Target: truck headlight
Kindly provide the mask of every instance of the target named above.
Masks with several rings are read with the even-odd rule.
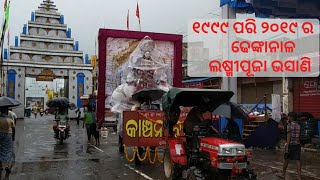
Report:
[[[230,154],[232,153],[232,149],[230,148],[222,148],[222,154],[227,154],[225,155]]]
[[[244,155],[245,153],[245,149],[243,148],[236,148],[236,153],[239,154]]]
[[[222,144],[224,145],[219,145],[219,155],[224,156],[242,156],[246,154],[246,150],[244,145],[240,144]]]

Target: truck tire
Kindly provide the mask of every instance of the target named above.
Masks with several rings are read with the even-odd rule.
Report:
[[[163,161],[163,165],[165,176],[167,179],[174,180],[181,180],[182,178],[182,168],[181,168],[177,165],[172,162],[170,154],[168,149],[167,149],[164,154]]]
[[[193,166],[194,167],[190,167],[187,172],[187,176],[186,180],[205,180],[205,177],[199,169]]]
[[[59,138],[60,142],[60,145],[64,144],[63,143],[64,137],[64,132],[60,132]]]
[[[118,149],[120,153],[124,153],[124,149],[122,137],[119,135],[118,148]]]

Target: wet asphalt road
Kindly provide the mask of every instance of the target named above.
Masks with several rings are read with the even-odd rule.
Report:
[[[65,141],[63,145],[59,145],[57,141],[53,138],[52,124],[54,123],[53,116],[46,116],[35,119],[33,118],[17,121],[17,135],[15,143],[15,150],[16,160],[11,175],[5,179],[20,180],[99,180],[110,179],[135,180],[156,179],[161,180],[165,179],[163,173],[162,164],[158,163],[151,165],[146,161],[140,166],[135,166],[134,163],[128,163],[123,154],[118,153],[117,146],[117,135],[111,130],[103,131],[101,139],[100,146],[96,147],[94,141],[88,144],[86,134],[80,123],[79,127],[74,120],[71,123],[71,137]],[[253,161],[252,165],[258,175],[258,179],[267,180],[274,180],[281,179],[274,175],[282,170],[282,154],[280,151],[260,150],[253,151]],[[320,179],[320,158],[318,153],[303,153],[303,179],[309,180]],[[295,178],[295,167],[292,163],[289,168],[289,175]],[[1,175],[3,180],[4,174]]]

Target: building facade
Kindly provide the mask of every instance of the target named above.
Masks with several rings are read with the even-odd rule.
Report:
[[[88,55],[85,56],[86,62],[84,62],[83,52],[79,51],[79,42],[74,40],[71,35],[71,28],[67,28],[67,26],[64,22],[64,16],[58,12],[58,10],[51,0],[44,0],[36,11],[31,13],[31,20],[23,26],[23,31],[20,37],[16,36],[15,41],[15,46],[10,47],[7,59],[5,59],[4,67],[5,77],[3,87],[4,94],[21,102],[23,105],[15,109],[17,115],[20,119],[24,117],[24,109],[26,105],[25,92],[26,88],[25,85],[26,77],[32,77],[39,81],[52,81],[57,78],[63,78],[67,89],[65,93],[66,97],[72,102],[81,107],[81,103],[80,96],[92,93],[92,72],[93,68],[91,64],[87,63]]]

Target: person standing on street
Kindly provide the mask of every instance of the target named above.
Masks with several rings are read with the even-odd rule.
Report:
[[[80,121],[81,115],[81,111],[79,107],[76,112],[77,114],[77,124],[78,126]]]
[[[8,175],[11,171],[11,165],[13,158],[13,142],[15,139],[15,125],[13,120],[8,117],[8,108],[6,107],[1,107],[0,118],[0,163],[1,161],[0,171],[2,171],[4,166],[6,171]]]
[[[91,141],[91,131],[92,125],[94,118],[93,120],[94,113],[93,115],[93,110],[91,106],[89,106],[88,105],[87,110],[84,115],[83,129],[85,124],[86,126],[87,133],[88,139],[88,141]]]
[[[287,141],[285,146],[285,150],[284,161],[282,177],[286,179],[286,172],[289,162],[289,160],[293,160],[296,161],[297,171],[298,175],[297,179],[300,180],[301,180],[301,163],[300,159],[301,153],[300,134],[300,130],[301,128],[299,124],[297,123],[296,114],[291,112],[288,115],[289,124],[287,126]]]
[[[35,118],[37,118],[38,111],[39,109],[37,105],[36,104],[33,106],[33,110],[32,108]]]
[[[9,109],[8,113],[8,117],[12,119],[14,122],[16,126],[17,115],[11,110],[13,109]]]

